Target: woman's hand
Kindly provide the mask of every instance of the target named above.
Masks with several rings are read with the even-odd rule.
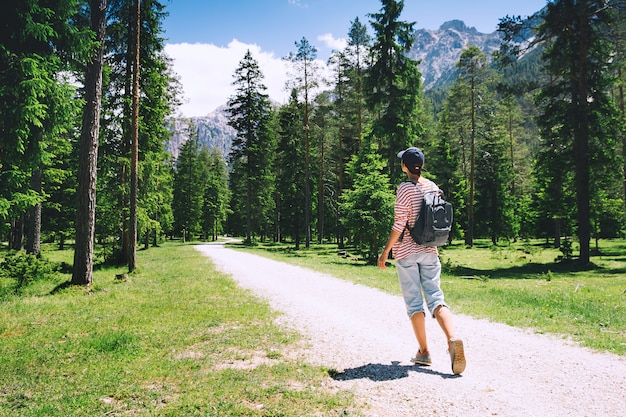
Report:
[[[378,267],[382,270],[386,269],[386,262],[388,258],[388,252],[384,251],[383,251],[378,259],[378,264],[377,262]]]

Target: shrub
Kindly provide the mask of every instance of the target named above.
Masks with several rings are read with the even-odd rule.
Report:
[[[36,281],[45,279],[55,271],[50,263],[44,260],[40,259],[33,255],[28,254],[23,251],[12,252],[8,254],[0,265],[0,275],[4,277],[16,280],[15,292],[18,292],[31,283]]]

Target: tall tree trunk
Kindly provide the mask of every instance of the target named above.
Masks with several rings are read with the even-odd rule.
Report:
[[[129,264],[130,244],[130,193],[126,193],[126,187],[127,181],[132,182],[130,170],[133,169],[124,162],[122,162],[120,168],[120,205],[121,223],[122,227],[121,232],[121,248],[118,259],[119,264]],[[132,8],[130,4],[127,15],[125,15],[129,29],[126,34],[126,43],[124,89],[124,97],[132,97],[133,93],[133,85],[132,81],[133,77],[134,47],[134,14],[131,10]],[[123,100],[122,131],[122,137],[121,154],[131,158],[133,135],[132,115],[133,109],[133,100]],[[130,182],[128,187],[130,190]]]
[[[18,251],[23,249],[24,233],[24,214],[20,214],[17,218],[15,218],[10,221],[11,227],[10,226],[9,245],[9,249]]]
[[[339,132],[338,149],[339,176],[338,183],[338,195],[337,197],[338,201],[341,201],[343,193],[344,187],[344,179],[345,173],[343,143],[343,128],[341,128]],[[345,229],[341,220],[343,216],[341,208],[341,204],[337,204],[338,233],[338,248],[343,250],[344,246]],[[361,147],[359,143],[359,151]]]
[[[579,263],[585,267],[590,261],[590,239],[591,235],[590,212],[590,183],[589,160],[589,125],[588,80],[591,74],[588,74],[589,26],[587,14],[580,13],[580,53],[577,57],[578,62],[573,64],[572,68],[578,68],[578,79],[573,81],[572,90],[572,96],[576,104],[576,125],[574,131],[574,142],[573,149],[575,165],[575,175],[579,246],[580,244]]]
[[[318,180],[317,189],[317,205],[318,205],[317,209],[318,235],[317,239],[319,244],[321,244],[323,240],[324,236],[324,224],[325,220],[324,203],[324,174],[325,166],[324,162],[325,154],[325,149],[324,145],[325,139],[323,129],[324,131],[325,126],[322,126],[322,133],[321,131],[320,136],[319,153],[320,151],[319,168]]]
[[[252,185],[250,179],[247,179],[245,184],[246,188],[246,237],[245,244],[252,244],[252,210],[251,206],[252,202],[251,199],[252,189]],[[248,159],[248,165],[251,165],[250,159]],[[250,172],[250,168],[248,168],[248,172]]]
[[[620,133],[622,137],[622,153],[624,168],[623,167],[624,177],[624,195],[623,193],[624,201],[624,207],[626,210],[626,132],[622,131]],[[624,103],[624,87],[621,83],[618,88],[618,100],[619,108],[622,119],[622,123],[626,123],[626,109]],[[624,76],[620,67],[618,70],[618,79],[621,80]]]
[[[305,65],[305,76],[304,80],[305,90],[304,88],[305,96],[305,110],[304,114],[305,132],[305,248],[310,249],[311,235],[310,221],[311,213],[310,166],[310,148],[309,143],[310,139],[309,114],[309,99],[308,70],[306,62]]]
[[[475,81],[474,77],[472,75],[471,86],[471,127],[470,162],[470,188],[468,210],[468,228],[466,233],[465,244],[471,247],[473,246],[474,232],[474,205],[475,183],[475,153],[476,131],[476,112]]]
[[[26,252],[37,257],[40,257],[41,237],[42,204],[39,203],[29,209],[29,222],[27,244]],[[42,168],[38,168],[31,173],[31,189],[39,194],[42,192]]]
[[[80,151],[77,194],[78,204],[73,272],[71,282],[75,285],[91,285],[93,276],[93,261],[95,226],[97,159],[101,106],[103,57],[106,26],[106,0],[90,0],[91,16],[91,28],[96,34],[96,41],[99,42],[96,52],[87,66],[85,81],[85,97],[86,103],[84,108],[80,144]]]
[[[140,31],[141,27],[140,0],[136,0],[134,41],[133,62],[133,74],[132,121],[132,134],[131,167],[130,201],[129,236],[128,271],[133,272],[137,266],[136,256],[137,234],[137,210],[138,188],[138,181],[139,125],[139,75],[140,53]]]
[[[128,219],[126,214],[127,200],[126,188],[127,170],[126,162],[121,164],[120,179],[120,188],[119,211],[121,219],[121,223],[122,227],[120,231],[120,239],[121,245],[117,261],[121,264],[128,264],[129,242],[129,236]]]
[[[157,247],[158,245],[158,227],[156,227],[154,228],[153,239],[153,247]],[[154,216],[155,224],[158,224],[159,217],[159,213],[158,208],[157,208]],[[158,201],[157,203],[157,207],[159,206]]]

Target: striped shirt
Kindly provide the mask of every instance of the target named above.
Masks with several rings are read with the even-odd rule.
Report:
[[[394,245],[392,249],[394,259],[401,259],[413,254],[426,253],[431,253],[438,254],[437,248],[419,245],[411,238],[407,223],[412,229],[418,216],[424,196],[423,192],[411,182],[402,182],[397,189],[394,210],[394,219],[393,230],[402,233],[401,237]],[[424,192],[432,191],[438,188],[434,182],[420,176],[418,183]]]

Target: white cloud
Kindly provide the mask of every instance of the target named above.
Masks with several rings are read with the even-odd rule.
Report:
[[[191,44],[187,43],[175,44],[166,44],[165,51],[173,61],[173,70],[179,77],[183,88],[184,96],[180,111],[185,117],[203,116],[213,111],[218,107],[226,104],[228,98],[234,94],[234,88],[232,84],[234,72],[248,49],[257,62],[264,76],[264,83],[270,98],[282,104],[287,102],[289,94],[285,89],[285,84],[287,77],[286,63],[279,57],[275,57],[273,53],[262,51],[259,46],[252,44],[245,44],[234,39],[225,48],[210,44]]]
[[[345,38],[341,38],[337,39],[330,33],[326,33],[328,34],[319,35],[317,40],[323,42],[328,48],[339,51],[344,50],[347,45],[347,41]]]

